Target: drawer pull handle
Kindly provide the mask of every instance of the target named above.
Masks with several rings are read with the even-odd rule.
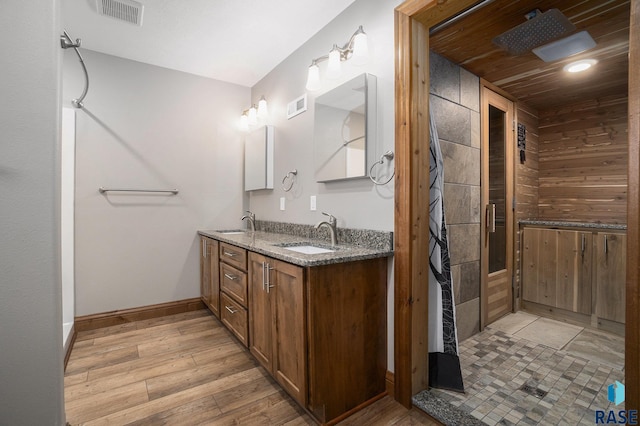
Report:
[[[238,254],[237,253],[231,252],[225,250],[223,253],[225,255],[230,257],[234,257]]]
[[[232,280],[237,280],[237,276],[232,275],[225,273],[224,272],[224,275],[227,279]]]
[[[582,234],[581,237],[581,256],[584,257],[586,245],[586,238],[584,234]]]
[[[225,305],[226,310],[232,314],[234,314],[238,311],[229,306],[227,306]]]
[[[607,254],[608,252],[608,238],[606,234],[604,236],[604,253]]]

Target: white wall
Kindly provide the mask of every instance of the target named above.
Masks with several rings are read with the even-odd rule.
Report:
[[[275,181],[279,185],[272,191],[253,191],[250,196],[250,208],[256,213],[257,219],[313,224],[322,219],[321,211],[327,211],[338,218],[338,226],[364,229],[393,230],[393,181],[385,186],[377,187],[367,178],[349,181],[328,183],[315,183],[313,159],[314,98],[364,72],[372,73],[377,77],[378,99],[378,121],[377,144],[374,148],[376,160],[387,150],[394,150],[394,44],[394,7],[402,1],[374,0],[358,0],[284,61],[252,88],[252,99],[255,104],[262,94],[269,102],[271,124],[275,125]],[[286,104],[304,94],[308,67],[313,59],[328,53],[334,43],[343,46],[360,24],[368,36],[372,57],[367,65],[358,67],[343,61],[343,76],[338,80],[324,80],[324,85],[318,92],[308,92],[308,110],[290,120],[286,118]],[[292,191],[285,193],[279,184],[286,173],[294,168],[298,169],[297,184]],[[317,211],[312,212],[309,208],[309,195],[317,195]],[[279,211],[279,199],[282,195],[287,198],[286,211]],[[320,67],[322,75],[327,62],[321,62]]]
[[[374,74],[377,78],[377,134],[375,150],[377,160],[385,151],[394,149],[394,9],[402,0],[358,0],[320,31],[252,88],[252,100],[255,104],[263,94],[269,102],[271,124],[275,125],[275,189],[250,192],[250,207],[258,219],[309,224],[315,224],[323,218],[320,212],[325,211],[337,217],[339,227],[393,231],[394,202],[393,181],[384,186],[375,186],[368,178],[355,180],[329,183],[315,183],[313,159],[314,98],[364,72]],[[358,67],[343,61],[343,76],[338,80],[326,80],[319,92],[308,92],[308,110],[290,120],[286,118],[286,104],[304,94],[308,67],[313,59],[328,53],[334,43],[344,45],[360,24],[367,34],[371,51],[371,59],[368,65]],[[388,368],[393,372],[393,263],[390,262],[388,286]],[[291,192],[284,192],[279,184],[286,173],[294,168],[298,170],[297,182]],[[310,195],[317,195],[317,211],[309,211]],[[286,197],[286,211],[279,211],[279,197]],[[320,66],[322,74],[326,65],[324,61]]]
[[[2,48],[0,91],[0,271],[0,423],[8,425],[64,425],[61,293],[59,261],[59,185],[60,99],[59,95],[61,51],[59,46],[60,22],[58,1],[3,0],[0,4],[0,39],[7,41]]]
[[[242,87],[82,49],[91,81],[84,109],[77,112],[76,156],[76,316],[85,315],[185,299],[199,296],[199,245],[196,230],[240,227],[243,208],[243,136],[237,129],[237,117],[249,100],[249,88]],[[74,52],[69,49],[64,56],[64,105],[80,94],[84,83],[81,67]],[[126,188],[178,188],[179,195],[121,194],[102,195],[98,191],[100,186]]]
[[[75,227],[75,108],[62,108],[61,135],[61,221],[61,273],[62,285],[63,345],[66,352],[71,341],[75,313],[75,255],[74,251],[75,245],[74,231]]]

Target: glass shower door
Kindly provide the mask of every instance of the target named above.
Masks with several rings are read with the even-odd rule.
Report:
[[[514,106],[512,102],[483,86],[483,98],[482,119],[483,129],[482,152],[482,195],[484,204],[481,261],[482,265],[482,314],[483,326],[488,325],[512,310],[513,218],[512,202],[513,198],[514,126]]]

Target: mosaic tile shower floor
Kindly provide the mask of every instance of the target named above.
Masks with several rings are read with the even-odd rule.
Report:
[[[460,346],[460,358],[466,393],[462,394],[454,392],[432,389],[431,393],[488,425],[595,425],[595,410],[624,410],[624,403],[616,406],[607,400],[607,387],[616,380],[623,382],[624,377],[623,338],[577,327],[523,313],[516,313],[508,316],[489,326],[482,332],[462,342]],[[531,333],[536,327],[543,332]]]

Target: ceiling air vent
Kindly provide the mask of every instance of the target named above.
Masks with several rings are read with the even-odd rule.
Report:
[[[97,10],[99,14],[123,21],[140,26],[142,25],[142,22],[144,7],[141,3],[131,0],[96,0]]]

